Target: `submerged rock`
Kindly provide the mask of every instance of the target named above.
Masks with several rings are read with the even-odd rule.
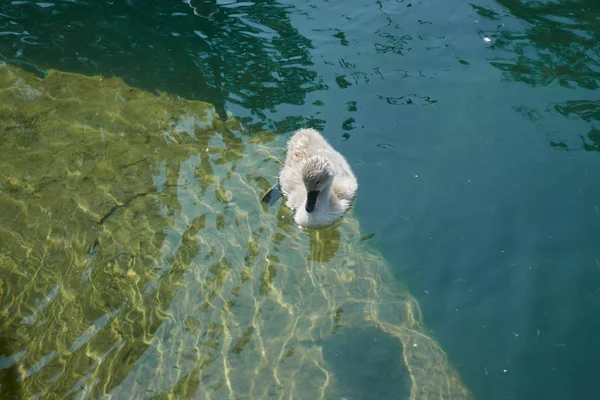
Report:
[[[323,349],[323,356],[325,361],[332,366],[332,373],[333,381],[337,383],[330,388],[331,394],[326,398],[345,398],[355,400],[388,399],[410,399],[410,373],[407,368],[404,358],[396,355],[404,353],[402,343],[395,337],[370,325],[365,328],[359,327],[342,329],[335,335],[331,336],[324,340]]]
[[[418,304],[408,293],[397,287],[385,261],[362,240],[357,220],[350,213],[339,225],[317,232],[298,230],[285,208],[263,210],[259,200],[269,187],[266,177],[277,175],[285,138],[266,132],[250,134],[236,120],[220,121],[211,105],[162,94],[155,95],[126,86],[120,79],[84,76],[51,70],[44,80],[7,65],[0,65],[0,212],[0,275],[0,331],[4,339],[1,355],[12,359],[11,375],[0,375],[0,380],[18,381],[16,391],[25,397],[70,398],[85,393],[91,398],[218,398],[278,398],[313,399],[344,394],[349,398],[366,398],[365,389],[380,388],[384,394],[396,389],[415,399],[462,399],[471,397],[437,343],[423,332]],[[331,356],[375,337],[384,344],[365,348],[366,353],[347,353],[342,364]],[[361,374],[361,362],[367,364],[401,383],[387,382],[375,373]]]

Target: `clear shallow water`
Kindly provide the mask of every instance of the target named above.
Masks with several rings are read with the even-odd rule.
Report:
[[[124,84],[119,78],[91,77],[51,70],[43,80],[2,63],[0,71],[2,126],[0,170],[7,176],[0,187],[0,230],[2,279],[0,329],[2,336],[1,398],[99,398],[108,399],[173,398],[296,399],[396,397],[469,399],[469,394],[437,342],[424,329],[419,305],[406,289],[395,283],[386,261],[364,241],[357,219],[351,213],[338,224],[322,231],[304,231],[293,225],[286,208],[263,209],[259,199],[270,186],[267,179],[277,174],[285,138],[268,131],[248,131],[236,119],[218,120],[211,104],[165,95],[156,96]]]
[[[167,2],[133,2],[4,4],[1,52],[6,59],[30,70],[53,68],[87,74],[118,75],[131,85],[149,90],[161,90],[212,103],[222,115],[226,109],[241,117],[254,130],[269,128],[283,135],[306,123],[324,129],[326,136],[349,157],[362,185],[355,212],[363,232],[375,234],[369,243],[381,248],[398,281],[405,283],[420,302],[426,325],[440,342],[466,384],[477,398],[493,399],[522,398],[595,398],[597,317],[598,312],[600,211],[598,136],[598,5],[594,2],[533,3],[480,1],[468,5],[461,2],[287,2],[211,4]]]

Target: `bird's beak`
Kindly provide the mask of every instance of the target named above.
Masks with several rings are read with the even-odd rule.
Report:
[[[315,191],[309,191],[307,197],[306,205],[305,208],[308,213],[310,213],[314,210],[319,192],[318,190],[313,190]]]

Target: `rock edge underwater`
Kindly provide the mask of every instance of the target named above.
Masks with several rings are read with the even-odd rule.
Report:
[[[472,398],[437,342],[426,334],[417,302],[407,291],[399,287],[384,259],[361,238],[359,223],[351,212],[339,224],[321,231],[307,231],[297,228],[282,203],[268,209],[259,201],[280,168],[285,137],[269,132],[248,132],[235,118],[223,122],[210,104],[136,90],[117,78],[90,77],[51,70],[43,80],[8,64],[0,64],[0,275],[0,398],[163,399],[173,398],[222,399],[313,399],[348,398],[468,399]]]

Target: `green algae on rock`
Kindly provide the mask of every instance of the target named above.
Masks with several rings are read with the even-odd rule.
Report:
[[[362,240],[358,223],[351,213],[332,228],[316,232],[297,229],[285,207],[267,210],[259,203],[283,156],[284,138],[269,132],[250,134],[235,120],[221,121],[211,105],[163,94],[155,95],[126,86],[119,78],[88,77],[51,70],[44,80],[6,64],[0,66],[0,246],[0,330],[2,355],[12,359],[12,367],[0,374],[2,390],[17,397],[58,398],[253,398],[323,399],[347,394],[348,374],[360,371],[361,364],[348,371],[347,364],[365,359],[358,346],[371,340],[388,343],[394,357],[379,357],[378,368],[391,368],[390,377],[404,376],[403,383],[379,388],[381,393],[395,392],[413,399],[463,399],[471,397],[438,344],[424,333],[418,305],[407,292],[398,288],[385,261]],[[332,357],[339,351],[347,351],[341,364]],[[383,387],[387,381],[379,379],[370,383]]]

